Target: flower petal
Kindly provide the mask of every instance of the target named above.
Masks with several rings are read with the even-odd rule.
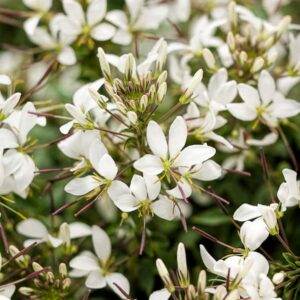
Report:
[[[152,121],[150,121],[147,127],[147,138],[148,144],[153,154],[164,159],[166,159],[167,155],[168,147],[167,143],[166,138],[161,128],[156,122]]]
[[[109,40],[113,37],[116,32],[116,28],[110,24],[106,23],[102,23],[96,26],[91,30],[91,34],[92,38],[98,41],[105,41]]]
[[[161,190],[161,183],[158,177],[157,176],[144,174],[145,183],[146,183],[147,192],[149,200],[155,200],[158,196]]]
[[[146,187],[145,180],[142,176],[138,175],[134,175],[132,178],[130,186],[130,189],[137,199],[141,201],[147,199],[147,191]]]
[[[273,98],[275,91],[275,82],[273,78],[270,74],[270,73],[265,70],[263,70],[260,74],[258,81],[258,88],[262,101],[266,104],[270,102]]]
[[[47,229],[43,223],[36,219],[30,218],[27,219],[22,221],[17,225],[16,229],[18,233],[31,238],[36,238],[40,239],[45,237],[48,233]]]
[[[239,84],[238,87],[239,94],[243,100],[249,107],[254,108],[258,107],[261,103],[257,90],[251,86],[246,84]]]
[[[97,172],[105,178],[110,179],[108,180],[113,180],[117,174],[118,170],[114,160],[113,159],[109,154],[105,153],[100,160],[97,168]]]
[[[175,157],[181,150],[184,146],[186,142],[187,136],[187,126],[185,120],[180,116],[178,116],[173,122],[170,128],[169,133],[169,137],[168,141],[169,147],[169,154],[171,159]]]
[[[84,195],[93,190],[100,185],[98,181],[94,179],[94,177],[90,175],[82,178],[76,178],[72,180],[66,185],[64,190],[68,193],[73,195],[78,196]]]
[[[122,299],[126,299],[128,298],[124,296],[116,286],[115,284],[116,284],[121,288],[122,288],[128,295],[130,291],[130,287],[128,279],[122,274],[120,273],[111,273],[106,276],[106,279],[107,283],[112,290]]]
[[[109,258],[111,254],[111,243],[110,239],[104,230],[102,229],[98,226],[93,226],[92,229],[92,238],[94,250],[100,260],[104,263],[106,263]]]
[[[160,290],[152,292],[149,298],[149,300],[167,300],[171,297],[171,293],[165,288]]]
[[[164,170],[162,162],[158,157],[154,155],[146,154],[141,158],[134,162],[134,168],[148,175],[155,175],[159,174]]]
[[[105,0],[92,0],[91,2],[90,0],[87,10],[87,22],[89,26],[92,26],[101,21],[104,17],[106,13],[107,7],[107,1]]]
[[[255,109],[251,107],[244,103],[230,103],[232,104],[227,104],[227,108],[230,113],[236,118],[243,121],[252,121],[256,118],[257,114]]]
[[[257,207],[257,206],[252,205],[248,204],[244,203],[246,204],[242,204],[235,212],[233,216],[234,220],[236,220],[242,222],[256,218],[260,216],[261,216],[261,214]]]
[[[97,270],[90,272],[85,282],[86,287],[92,289],[100,289],[105,287],[106,285],[106,281],[104,277],[102,275],[100,270]]]

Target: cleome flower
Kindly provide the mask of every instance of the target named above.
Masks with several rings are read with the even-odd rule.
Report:
[[[106,41],[112,38],[116,31],[115,27],[108,23],[103,21],[105,17],[107,8],[107,0],[94,0],[90,1],[87,7],[86,14],[83,9],[79,2],[72,0],[62,0],[63,7],[66,14],[60,17],[59,21],[59,25],[63,34],[71,37],[75,41],[80,35],[81,37],[80,43],[86,43],[87,41],[88,45],[92,44],[89,39],[90,37],[98,41]]]
[[[100,289],[106,287],[107,285],[122,299],[126,299],[122,293],[119,290],[115,284],[116,284],[127,293],[129,293],[129,283],[126,277],[120,273],[114,272],[114,259],[111,255],[111,242],[108,236],[104,230],[97,226],[92,226],[92,241],[95,254],[89,251],[84,251],[70,261],[70,267],[74,269],[70,271],[70,277],[87,277],[85,283],[86,287],[93,289]]]
[[[161,189],[161,183],[157,176],[144,174],[144,176],[134,175],[131,181],[130,187],[121,181],[115,180],[112,184],[108,192],[111,199],[118,208],[124,212],[131,212],[137,210],[140,217],[153,216],[154,214],[163,219],[170,220],[179,215],[178,209],[174,204],[174,202],[167,197],[159,197]]]
[[[29,218],[25,220],[17,224],[16,230],[20,234],[30,238],[24,241],[24,247],[29,247],[32,243],[37,242],[38,244],[43,243],[48,243],[51,247],[56,248],[63,244],[70,245],[70,240],[85,237],[91,235],[91,227],[81,222],[74,222],[69,224],[63,223],[60,227],[59,235],[55,236],[49,233],[45,225],[40,221],[33,218]]]
[[[294,116],[300,112],[300,103],[294,100],[286,99],[276,89],[275,82],[271,75],[264,69],[259,75],[258,84],[258,90],[247,84],[239,84],[238,86],[239,94],[244,102],[242,103],[233,103],[227,104],[227,108],[232,115],[238,119],[245,121],[253,121],[262,122],[271,127],[276,127],[278,123],[278,120]]]
[[[185,193],[182,190],[182,186],[188,177],[190,168],[196,165],[200,165],[213,156],[216,152],[214,148],[206,145],[194,145],[184,148],[187,138],[187,128],[186,123],[182,117],[178,115],[171,125],[169,130],[168,143],[164,134],[160,126],[154,121],[150,121],[147,127],[147,141],[151,151],[154,154],[147,154],[140,158],[134,162],[134,168],[147,175],[157,175],[163,173],[161,179],[165,176],[173,178],[181,195]],[[186,178],[180,178],[183,173]],[[182,195],[185,197],[190,195]]]

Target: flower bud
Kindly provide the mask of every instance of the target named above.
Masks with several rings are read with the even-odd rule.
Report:
[[[185,248],[183,243],[179,243],[177,251],[177,262],[179,278],[179,282],[181,286],[182,287],[186,287],[187,283],[188,285],[189,278],[186,259],[186,255]]]
[[[175,291],[175,288],[173,284],[168,271],[165,265],[161,259],[157,259],[156,262],[156,266],[159,274],[169,292],[171,292]]]
[[[67,268],[65,263],[60,263],[59,266],[59,273],[62,278],[65,278],[66,277],[68,273]]]
[[[102,71],[103,75],[106,80],[111,81],[111,72],[109,64],[106,58],[106,57],[105,53],[101,47],[99,47],[98,50],[98,55],[97,55],[99,59],[100,67]]]
[[[167,83],[165,82],[163,82],[159,87],[157,95],[157,104],[160,104],[163,100],[163,99],[165,96],[167,92]]]
[[[140,100],[139,107],[140,111],[143,112],[147,109],[148,102],[148,98],[147,95],[143,95]]]
[[[133,111],[129,111],[128,113],[127,111],[127,116],[131,124],[132,123],[133,125],[136,124],[138,118],[136,113]]]
[[[27,287],[21,287],[20,286],[19,291],[22,295],[29,296],[33,294],[34,292],[35,291],[31,288]]]
[[[228,17],[229,21],[235,29],[237,27],[238,19],[238,17],[236,11],[236,4],[233,0],[232,3],[231,1],[228,7]]]
[[[201,270],[198,277],[197,290],[199,291],[200,295],[204,293],[205,292],[206,284],[206,272],[205,270]]]
[[[40,264],[36,263],[38,262],[33,262],[32,265],[32,267],[35,272],[38,272],[44,269],[43,268]]]
[[[203,74],[203,70],[201,69],[199,69],[194,75],[187,89],[184,94],[184,95],[181,96],[179,100],[181,104],[186,104],[190,102],[194,92],[200,84],[202,80]]]
[[[168,71],[163,71],[159,76],[157,80],[157,86],[159,86],[166,81],[168,73],[166,72]]]
[[[69,278],[65,278],[62,284],[62,289],[65,290],[69,289],[69,288],[71,285],[71,279]]]
[[[52,284],[54,282],[55,278],[53,273],[51,272],[47,272],[46,274],[47,282],[51,283]]]
[[[292,22],[291,16],[285,16],[280,22],[277,28],[276,37],[277,39],[281,37],[281,35],[287,31],[289,24],[290,26],[291,20]]]
[[[105,109],[107,108],[107,104],[105,100],[105,97],[100,94],[96,90],[92,88],[88,88],[89,93],[91,97],[97,104],[101,109]]]
[[[241,65],[243,65],[247,62],[248,58],[248,54],[244,51],[241,51],[239,55],[239,60],[240,58]]]
[[[167,56],[167,43],[164,41],[163,40],[158,50],[158,56],[156,64],[156,72],[161,72],[165,63]]]
[[[127,81],[129,81],[133,78],[136,78],[136,63],[134,58],[132,54],[130,52],[127,56],[125,63],[125,77]]]
[[[285,273],[283,272],[277,272],[279,273],[275,273],[273,276],[272,280],[275,285],[277,285],[281,283],[282,283],[285,278]]]
[[[215,59],[213,54],[209,49],[205,48],[204,50],[203,48],[203,57],[206,64],[207,64],[208,68],[213,69],[215,69],[216,68],[215,63]]]
[[[259,71],[263,68],[265,62],[263,58],[261,57],[257,57],[254,61],[253,65],[250,71],[251,73],[255,73]]]
[[[61,224],[59,232],[59,238],[64,241],[63,242],[68,249],[71,246],[70,231],[69,225],[66,223],[62,223],[64,224]]]
[[[235,39],[233,33],[230,31],[227,35],[227,43],[228,45],[230,50],[233,51],[235,50]]]

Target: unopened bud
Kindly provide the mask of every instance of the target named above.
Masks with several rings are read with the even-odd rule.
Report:
[[[47,281],[52,284],[54,282],[55,278],[53,273],[51,272],[47,272],[46,275]]]
[[[175,289],[174,285],[173,284],[168,271],[165,265],[161,259],[157,259],[156,262],[156,266],[159,274],[169,292],[173,292]]]
[[[233,33],[230,31],[227,36],[227,43],[229,47],[230,50],[233,51],[235,50],[235,39]]]
[[[67,268],[65,263],[60,263],[59,266],[59,273],[62,278],[65,278],[66,277],[68,273]]]
[[[159,76],[157,80],[157,86],[159,86],[166,81],[168,73],[166,72],[168,71],[163,71]]]
[[[282,283],[285,278],[285,273],[283,272],[277,272],[279,273],[275,273],[272,279],[273,283],[276,285],[280,284],[281,283]]]
[[[263,58],[259,57],[257,57],[254,61],[253,65],[250,71],[251,73],[255,73],[259,71],[263,68],[265,62]]]
[[[236,4],[233,0],[232,3],[231,1],[228,7],[228,17],[229,21],[234,28],[238,27],[237,26],[238,20],[238,18],[236,10]]]
[[[156,72],[160,73],[162,70],[164,66],[167,56],[167,43],[164,41],[163,40],[158,50],[158,56],[156,66]]]
[[[160,104],[163,100],[163,99],[165,96],[167,92],[167,83],[165,82],[163,83],[159,86],[159,87],[157,95],[157,104]]]
[[[192,97],[195,91],[199,86],[202,80],[203,76],[203,70],[201,69],[199,69],[194,75],[187,89],[183,95],[179,98],[180,103],[185,104],[189,103],[192,99]]]
[[[179,278],[180,278],[179,282],[182,287],[186,287],[186,284],[188,284],[188,277],[189,279],[188,272],[186,258],[186,254],[184,245],[183,243],[179,243],[177,251],[177,262]]]
[[[101,109],[105,109],[107,108],[107,104],[105,100],[105,97],[99,94],[95,89],[91,88],[88,89],[88,90],[91,97],[97,104]]]
[[[286,32],[291,22],[292,21],[291,16],[285,16],[280,22],[277,28],[276,37],[276,38],[280,38],[282,34]]]
[[[98,50],[98,56],[100,65],[103,75],[106,80],[111,81],[111,72],[109,64],[106,58],[106,57],[105,53],[101,47],[99,47]]]
[[[206,272],[205,270],[201,270],[198,277],[198,281],[197,288],[201,295],[202,294],[205,292],[206,284]]]
[[[71,279],[69,278],[65,278],[62,284],[63,291],[64,290],[70,289],[69,288],[71,285]]]
[[[32,265],[33,270],[36,272],[42,271],[43,269],[43,267],[39,264],[37,262],[33,262]]]
[[[143,95],[140,100],[139,107],[140,111],[143,112],[146,110],[148,103],[148,99],[147,95]]]
[[[243,65],[247,62],[248,58],[248,54],[244,51],[241,51],[239,55],[239,60],[240,58],[241,65]]]
[[[68,248],[71,246],[70,231],[69,225],[66,223],[62,223],[64,224],[61,224],[59,232],[59,238],[64,241],[63,242],[66,246]]]
[[[203,56],[204,60],[207,65],[209,69],[214,69],[216,68],[215,63],[215,59],[213,54],[209,49],[205,48],[204,50],[203,48]]]
[[[125,77],[127,81],[129,81],[133,78],[136,78],[136,63],[134,58],[132,54],[130,52],[127,56],[125,64]]]
[[[277,52],[273,52],[269,54],[267,58],[267,62],[269,66],[270,65],[274,63],[278,57],[278,53]]]
[[[127,111],[127,116],[130,122],[130,123],[135,124],[136,124],[138,118],[136,113],[133,111],[129,111],[128,113]]]
[[[27,287],[21,287],[20,286],[19,291],[22,295],[29,296],[33,294],[34,292],[35,291],[31,288]]]

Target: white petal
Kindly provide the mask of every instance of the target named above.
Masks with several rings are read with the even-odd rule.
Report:
[[[147,199],[147,191],[145,181],[143,177],[139,175],[134,175],[132,178],[130,186],[130,189],[137,199],[141,201]]]
[[[100,260],[104,263],[106,263],[109,258],[111,254],[111,243],[110,239],[104,230],[102,229],[98,226],[93,226],[92,229],[92,238],[94,250]]]
[[[33,35],[36,29],[41,18],[41,16],[42,15],[38,14],[32,17],[28,18],[23,24],[25,32],[28,34],[26,35]]]
[[[25,236],[33,238],[44,238],[48,233],[47,229],[44,224],[39,221],[39,220],[31,218],[19,222],[16,228],[17,232]]]
[[[241,239],[245,247],[251,250],[255,250],[260,247],[262,243],[266,240],[269,235],[269,233],[264,222],[261,218],[259,218],[254,221],[247,221],[241,226],[240,233]]]
[[[98,171],[99,166],[100,162],[104,155],[105,154],[107,153],[107,150],[105,146],[100,139],[95,139],[91,144],[89,148],[88,155],[88,157],[93,167]]]
[[[85,282],[86,287],[92,289],[100,289],[105,287],[106,285],[106,281],[104,277],[102,275],[100,270],[94,270],[96,271],[92,271],[88,276]]]
[[[249,107],[254,108],[258,107],[261,103],[260,100],[259,95],[256,89],[249,85],[245,84],[239,84],[238,87],[239,94],[243,100]]]
[[[234,220],[236,220],[242,222],[256,218],[260,216],[261,216],[261,214],[256,206],[248,204],[244,203],[246,204],[242,204],[235,212],[233,216]]]
[[[271,75],[265,70],[263,70],[260,74],[258,82],[258,87],[259,91],[262,101],[266,104],[270,102],[273,98],[273,96],[275,92],[275,82]]]
[[[209,81],[208,88],[209,96],[212,98],[216,98],[214,97],[220,86],[221,86],[226,83],[228,77],[227,70],[224,68],[222,68],[212,76]]]
[[[236,118],[245,121],[251,121],[255,119],[257,115],[257,113],[255,109],[251,107],[244,103],[231,103],[233,104],[228,104],[227,107],[228,111]]]
[[[181,150],[184,146],[186,142],[187,136],[187,126],[185,120],[180,116],[178,116],[173,122],[170,128],[169,133],[169,138],[168,142],[169,146],[169,150],[170,158],[174,158]]]
[[[156,291],[155,291],[150,295],[149,300],[168,300],[170,298],[171,294],[165,287],[164,289],[163,289]]]
[[[91,227],[84,223],[80,222],[74,222],[69,224],[70,236],[71,239],[74,239],[83,237],[91,235]]]
[[[83,11],[82,7],[77,1],[71,0],[63,0],[63,6],[64,10],[69,17],[73,20],[74,20],[80,24],[83,24],[85,21],[84,11]]]
[[[190,197],[190,196],[192,193],[192,189],[190,185],[185,179],[181,179],[177,184],[176,187],[170,190],[166,190],[168,194],[178,199],[184,199]]]
[[[131,193],[131,192],[128,186],[124,183],[120,181],[116,180],[112,182],[108,190],[108,193],[110,197],[113,201],[116,201],[118,198],[119,197],[123,195],[130,195]]]
[[[5,116],[6,115],[12,112],[15,107],[19,101],[21,96],[21,93],[15,93],[9,97],[5,102],[2,108],[2,112]]]
[[[216,150],[212,147],[205,145],[193,145],[187,147],[181,151],[181,152],[177,158],[174,163],[175,166],[180,167],[188,167],[197,164],[201,164],[201,163],[215,155]]]
[[[202,260],[207,269],[213,272],[216,262],[216,261],[207,251],[203,245],[200,245],[200,252]]]
[[[219,102],[217,103],[227,104],[233,101],[235,98],[237,94],[237,86],[235,81],[229,81],[221,86],[218,90],[213,100]]]
[[[119,290],[115,285],[114,283],[115,283],[120,287],[121,287],[128,295],[130,291],[130,287],[128,279],[122,274],[120,273],[111,273],[106,276],[106,279],[107,283],[112,290],[122,299],[127,299]]]
[[[76,56],[74,51],[73,48],[66,46],[60,51],[60,52],[57,57],[57,59],[61,64],[69,66],[70,65],[74,65],[76,62]]]
[[[130,18],[133,23],[136,20],[139,15],[144,4],[144,0],[125,0],[127,6],[130,14]]]
[[[64,241],[58,238],[53,237],[52,235],[48,234],[47,239],[48,237],[48,242],[53,246],[51,247],[56,248],[60,246],[60,244],[61,246],[63,242]]]
[[[173,220],[177,214],[177,210],[179,210],[175,207],[174,202],[166,197],[161,197],[160,199],[154,202],[153,202],[152,206],[154,214],[161,218],[169,221]]]
[[[129,45],[132,39],[132,37],[130,33],[128,31],[124,30],[117,30],[117,31],[112,40],[112,42],[121,45]]]
[[[125,12],[124,12],[120,10],[113,10],[109,12],[108,12],[106,16],[106,20],[107,20],[114,25],[120,28],[121,29],[126,30],[128,25],[128,21]]]
[[[93,28],[91,32],[91,34],[92,38],[98,41],[106,41],[111,39],[114,35],[116,31],[115,27],[107,23],[101,23]]]
[[[147,127],[147,138],[148,144],[153,154],[164,159],[166,159],[167,155],[168,147],[167,143],[166,138],[161,128],[156,122],[152,121],[150,121]]]
[[[10,85],[12,82],[9,76],[8,76],[4,74],[0,74],[0,84],[6,85]]]
[[[155,200],[158,196],[161,190],[161,183],[158,177],[157,176],[144,174],[145,183],[146,183],[147,192],[149,200]]]
[[[129,194],[122,194],[124,195],[120,195],[117,199],[113,201],[114,203],[121,211],[126,212],[131,212],[137,209],[138,209],[139,204],[137,200],[133,195]]]
[[[281,118],[286,118],[294,116],[300,113],[300,104],[298,101],[286,99],[286,100],[281,101],[277,101],[273,102],[271,106],[272,108],[272,114],[274,117]]]
[[[270,132],[272,133],[267,134],[264,138],[260,140],[256,139],[247,139],[246,143],[247,145],[260,146],[265,146],[270,145],[275,143],[278,138],[278,134],[274,132]]]
[[[97,172],[105,178],[112,180],[114,179],[117,174],[118,170],[118,169],[113,159],[109,154],[105,153],[100,160],[96,170],[97,170]]]
[[[15,148],[19,146],[17,139],[14,133],[11,131],[5,128],[0,128],[0,148],[5,148],[3,149],[10,148]]]
[[[61,133],[66,134],[68,134],[72,127],[73,127],[74,121],[73,119],[72,121],[68,122],[61,126],[60,127],[59,129]]]
[[[157,156],[153,155],[146,154],[141,158],[134,162],[134,168],[146,174],[151,175],[156,175],[160,173],[164,170],[162,162]]]
[[[72,180],[66,185],[64,190],[68,193],[73,195],[78,196],[84,195],[93,190],[97,187],[99,187],[99,183],[98,181],[94,179],[94,177],[90,175],[82,178],[76,178]]]
[[[2,299],[0,297],[0,300],[6,300],[10,300],[16,289],[16,286],[14,285],[11,285],[7,286],[1,289],[1,296],[5,297]]]
[[[214,180],[218,178],[222,175],[222,170],[221,166],[212,160],[209,160],[203,163],[198,171],[192,174],[192,177],[199,180],[205,181],[209,181]]]
[[[25,5],[33,10],[42,11],[48,11],[52,5],[52,0],[23,0],[23,2]]]
[[[93,255],[85,255],[84,253],[82,254],[81,254],[72,259],[69,264],[71,268],[72,268],[84,271],[91,271],[98,270],[99,272],[99,268],[97,258]]]
[[[91,0],[89,4],[87,10],[87,22],[89,26],[92,26],[101,21],[104,17],[106,13],[107,7],[107,1],[105,0]]]

